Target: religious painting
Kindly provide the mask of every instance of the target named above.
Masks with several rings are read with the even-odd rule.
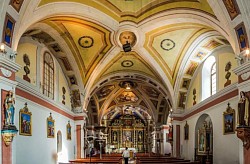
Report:
[[[232,134],[235,133],[235,110],[230,107],[230,104],[228,104],[228,106],[225,112],[223,112],[223,133],[224,135],[228,134]]]
[[[206,151],[206,131],[202,129],[201,129],[199,130],[198,131],[198,153],[205,153]]]
[[[151,87],[145,86],[143,86],[143,89],[148,96],[154,98],[158,98],[160,93],[155,89]]]
[[[71,126],[69,121],[66,127],[67,131],[67,140],[71,140]]]
[[[127,142],[125,141],[127,141],[131,142],[132,140],[132,134],[130,130],[124,130],[123,141]]]
[[[189,125],[187,124],[187,120],[186,123],[184,127],[184,140],[188,140],[189,138]]]
[[[226,8],[231,19],[232,20],[240,14],[240,11],[238,6],[236,0],[223,0],[223,2]]]
[[[32,114],[29,110],[27,106],[27,103],[25,103],[25,107],[24,108],[20,110],[19,115],[19,133],[20,135],[31,136],[32,134],[32,117],[31,119]]]
[[[184,78],[182,83],[182,87],[188,89],[191,81],[191,79]]]
[[[189,76],[193,76],[194,73],[199,64],[198,62],[191,61],[186,72],[186,74],[191,75]]]
[[[185,108],[186,94],[188,93],[184,92],[180,92],[179,95],[179,101],[178,106],[182,108]]]
[[[77,84],[77,80],[75,76],[76,75],[70,75],[68,76],[69,78],[70,84],[73,85],[79,85]]]
[[[211,51],[218,47],[219,46],[223,45],[222,44],[214,40],[212,40],[210,41],[203,46],[203,48],[208,49],[210,51]]]
[[[241,23],[237,26],[235,28],[236,33],[238,40],[240,51],[242,51],[246,49],[247,47],[248,49],[248,42],[247,35],[244,24],[243,22]]]
[[[98,99],[102,99],[106,97],[114,90],[115,86],[113,85],[108,85],[101,88],[101,89],[97,91],[96,95],[98,96]]]
[[[130,92],[126,92],[126,91],[122,93],[116,98],[119,103],[124,103],[124,102],[128,103],[132,103],[137,102],[139,98],[134,94],[136,93]]]
[[[5,22],[3,32],[3,36],[2,34],[3,38],[3,44],[4,42],[7,46],[11,47],[13,35],[14,28],[15,24],[15,20],[7,13],[6,12]]]
[[[55,136],[55,121],[52,117],[52,116],[51,112],[50,115],[47,119],[47,138],[54,138]]]
[[[24,0],[11,0],[10,3],[11,6],[18,12],[19,12],[22,6]]]
[[[71,99],[72,107],[74,108],[82,106],[81,105],[81,101],[80,92],[77,88],[77,90],[72,90]]]
[[[196,53],[194,57],[195,58],[199,60],[205,59],[204,58],[207,54],[207,53],[200,51]]]

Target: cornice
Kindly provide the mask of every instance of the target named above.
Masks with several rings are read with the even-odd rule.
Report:
[[[173,115],[174,118],[178,118],[178,120],[183,120],[191,116],[197,113],[195,112],[202,108],[209,104],[210,103],[220,98],[221,98],[226,95],[229,94],[234,91],[238,89],[237,86],[238,84],[236,83],[231,85],[230,85],[226,87],[220,91],[206,99],[197,104],[190,108],[185,110],[185,112],[181,114],[173,114]],[[216,104],[216,103],[212,105],[213,106],[218,104],[218,103]],[[205,110],[209,108],[210,107],[211,107],[210,105],[209,107],[205,109]],[[192,114],[193,112],[194,114]]]
[[[21,69],[21,66],[18,64],[13,61],[15,60],[11,60],[6,57],[2,56],[0,56],[0,66],[2,66],[14,72],[16,72]]]
[[[0,83],[4,83],[3,84],[13,87],[14,89],[18,84],[16,81],[10,80],[4,77],[0,76]]]
[[[233,72],[238,76],[243,74],[247,72],[250,72],[250,61],[249,61],[247,62],[246,62],[234,69]]]
[[[55,108],[57,108],[57,109],[53,111],[57,111],[56,112],[63,115],[67,117],[67,116],[61,113],[60,111],[64,112],[71,116],[74,121],[75,116],[76,117],[77,117],[81,116],[86,117],[86,115],[87,114],[83,113],[76,114],[71,111],[72,110],[59,103],[51,99],[40,93],[34,85],[34,87],[23,84],[20,79],[17,78],[18,82],[17,89],[19,89],[24,92],[33,96],[40,100],[45,102],[51,105]],[[23,98],[21,94],[20,97],[22,97]],[[40,105],[43,105],[41,104],[37,103]],[[38,102],[33,102],[36,103]],[[53,110],[52,108],[51,110]]]

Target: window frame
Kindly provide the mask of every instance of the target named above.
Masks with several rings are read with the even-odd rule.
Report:
[[[214,62],[211,67],[210,74],[210,96],[214,95],[215,93],[216,95],[217,89],[217,75],[216,62]],[[215,90],[214,92],[213,88],[215,84]],[[215,79],[215,83],[212,82],[214,82],[213,79],[214,78]],[[214,69],[214,73],[213,71]]]
[[[43,56],[43,94],[44,94],[48,97],[54,99],[54,95],[55,91],[54,90],[55,82],[54,78],[55,80],[55,72],[54,61],[52,56],[49,52],[45,52]],[[49,60],[48,62],[46,58],[47,56],[48,55],[50,59]],[[47,83],[45,82],[48,81]],[[47,69],[46,67],[47,65]],[[49,79],[46,79],[47,78]],[[48,89],[45,89],[46,88]]]

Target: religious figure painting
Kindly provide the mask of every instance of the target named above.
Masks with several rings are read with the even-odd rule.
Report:
[[[11,0],[10,3],[11,6],[18,12],[19,12],[22,6],[24,0]]]
[[[5,21],[3,32],[3,36],[2,34],[3,38],[3,44],[4,42],[7,46],[11,47],[13,34],[15,24],[15,20],[7,13],[6,12]]]
[[[240,11],[237,4],[236,0],[223,0],[223,2],[226,8],[231,19],[232,20],[240,14]]]
[[[47,119],[47,138],[54,138],[55,136],[55,121],[52,117],[51,112],[50,115]]]
[[[24,108],[20,110],[19,115],[19,133],[20,135],[31,136],[32,134],[32,114],[29,110],[27,106],[27,103],[25,103],[25,107]]]
[[[226,134],[231,134],[235,132],[235,110],[231,108],[229,103],[228,102],[228,106],[226,110],[223,114],[223,127],[224,127],[223,132],[224,136]]]
[[[191,76],[193,76],[194,73],[199,64],[198,62],[191,61],[186,71],[186,75],[187,74]]]
[[[67,131],[67,140],[71,140],[71,126],[69,121],[66,127]]]
[[[248,42],[246,30],[243,22],[241,23],[237,26],[236,25],[235,30],[237,35],[240,51],[246,50],[244,49],[248,48],[249,44],[248,46]]]

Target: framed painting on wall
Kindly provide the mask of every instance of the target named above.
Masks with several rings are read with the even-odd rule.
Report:
[[[10,47],[11,47],[13,34],[15,24],[15,20],[7,13],[6,12],[4,27],[3,32],[3,36],[2,34],[3,38],[2,39],[4,44],[5,44]]]
[[[241,23],[235,27],[235,31],[238,39],[239,47],[241,52],[243,51],[249,47],[248,43],[248,39],[244,23],[243,22]]]
[[[236,0],[223,0],[223,2],[226,8],[231,19],[232,20],[240,14],[240,11],[238,6]]]
[[[70,121],[69,121],[66,127],[67,131],[67,140],[71,140],[71,128]]]
[[[24,0],[11,0],[10,3],[10,4],[18,13],[20,10]]]
[[[47,119],[47,138],[54,138],[55,136],[55,120],[53,120],[51,112],[50,115]]]
[[[231,108],[229,103],[228,102],[228,106],[226,110],[223,114],[223,133],[224,135],[228,134],[232,134],[235,133],[235,110]]]
[[[25,103],[25,107],[24,108],[20,110],[19,115],[19,133],[20,135],[31,136],[32,134],[32,114],[33,113],[29,112],[28,106],[27,108],[27,103]]]

